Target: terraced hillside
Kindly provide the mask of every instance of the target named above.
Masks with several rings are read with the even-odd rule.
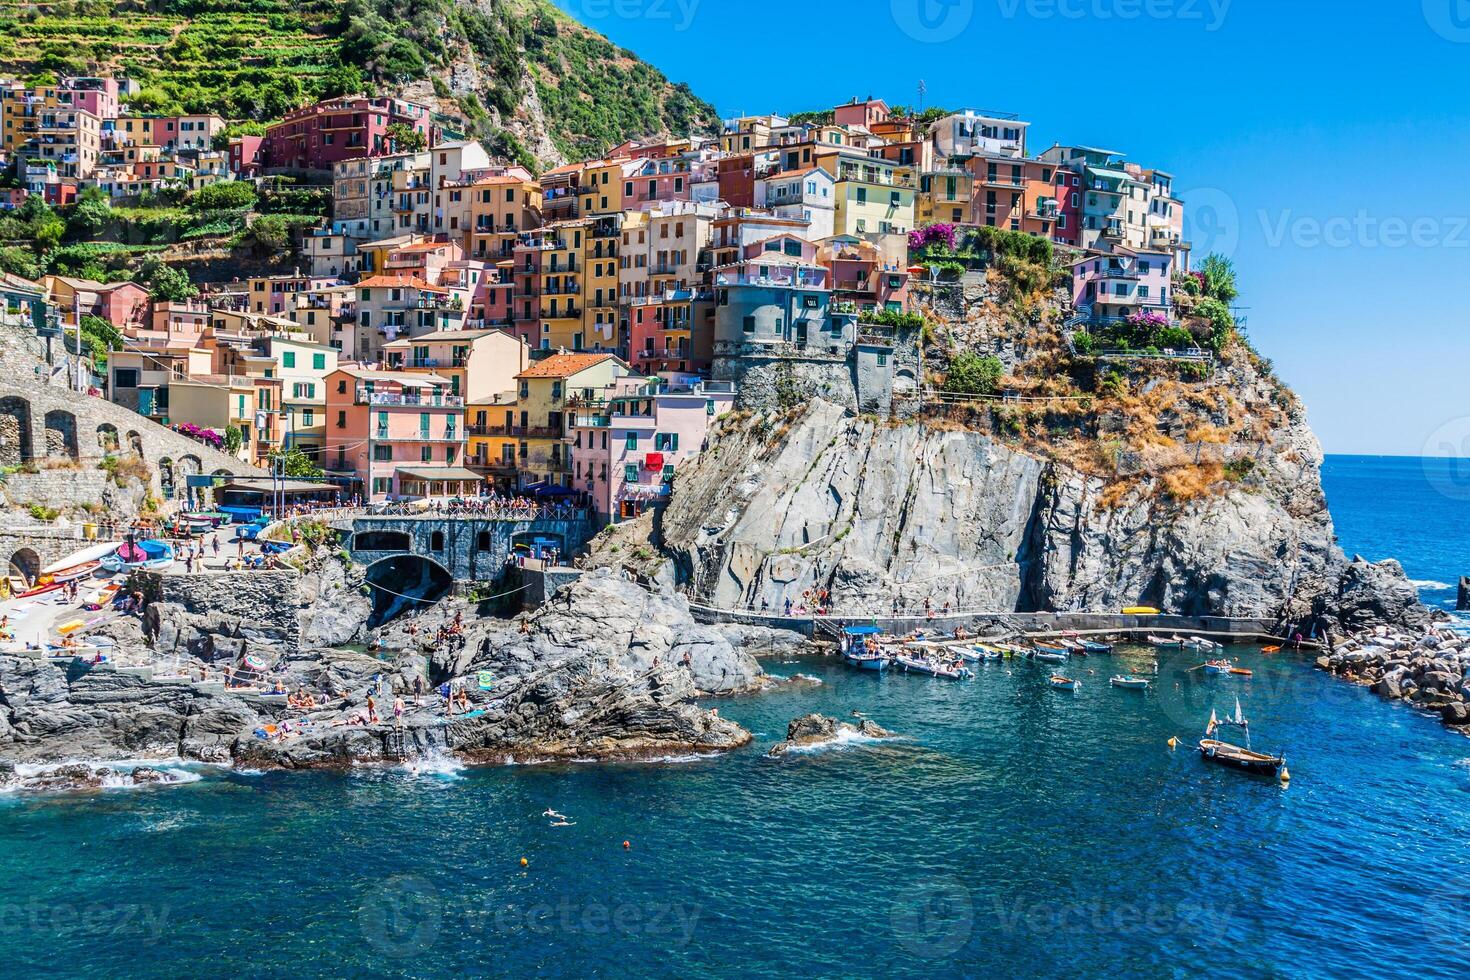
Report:
[[[144,86],[132,104],[143,111],[215,111],[232,119],[265,122],[316,98],[369,88],[393,89],[436,104],[441,110],[462,115],[477,134],[492,138],[506,156],[535,156],[542,164],[566,157],[595,155],[624,138],[713,127],[718,120],[712,107],[653,68],[541,0],[77,0],[53,4],[0,0],[0,76],[31,78],[52,74],[122,73]]]

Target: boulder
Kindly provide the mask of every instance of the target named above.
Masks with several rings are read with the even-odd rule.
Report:
[[[787,739],[775,746],[766,754],[771,757],[779,757],[797,748],[819,745],[834,741],[845,734],[857,734],[873,738],[892,738],[894,734],[865,718],[856,725],[814,713],[793,720],[788,724]]]
[[[1455,701],[1443,705],[1440,710],[1442,718],[1445,724],[1458,726],[1470,724],[1470,706],[1462,701]]]

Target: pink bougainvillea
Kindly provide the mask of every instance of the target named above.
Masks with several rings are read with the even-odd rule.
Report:
[[[956,226],[948,223],[936,223],[911,231],[909,237],[909,246],[911,250],[920,251],[931,245],[940,244],[953,251],[956,245]]]

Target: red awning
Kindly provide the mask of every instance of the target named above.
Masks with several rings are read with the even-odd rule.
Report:
[[[661,471],[664,466],[664,454],[660,452],[651,452],[646,454],[644,464],[646,470],[653,471]]]

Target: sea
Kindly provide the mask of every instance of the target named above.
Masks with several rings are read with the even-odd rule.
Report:
[[[1325,676],[1301,656],[1249,647],[1229,651],[1252,676],[1206,676],[1195,652],[1132,647],[1068,664],[1082,688],[1066,694],[1046,685],[1046,669],[1025,660],[978,665],[974,680],[953,682],[896,673],[876,676],[821,657],[771,658],[766,669],[793,681],[774,693],[711,703],[756,734],[753,746],[721,757],[677,756],[636,764],[533,764],[470,769],[442,759],[341,774],[250,772],[186,766],[186,784],[47,797],[11,796],[0,801],[0,957],[5,975],[249,977],[379,976],[724,977],[1371,977],[1470,973],[1470,742],[1422,713]],[[1470,565],[1462,502],[1420,461],[1331,457],[1323,473],[1344,549],[1372,558],[1398,557],[1432,603],[1454,603],[1449,585]],[[1208,765],[1192,750],[1210,714],[1232,716],[1240,706],[1256,748],[1286,753],[1289,784]],[[858,713],[897,733],[894,739],[845,738],[827,747],[767,758],[790,719],[814,711],[856,720]],[[1111,688],[1111,674],[1153,670],[1160,672],[1147,692]]]

